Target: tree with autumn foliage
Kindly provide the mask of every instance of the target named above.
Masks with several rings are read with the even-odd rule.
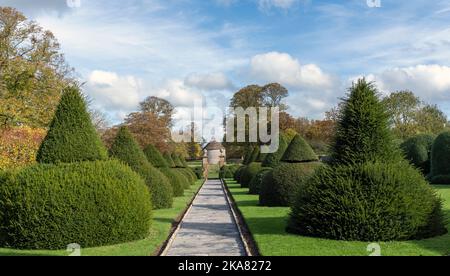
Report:
[[[63,88],[77,82],[72,78],[73,70],[67,64],[63,55],[60,50],[60,45],[54,35],[49,31],[42,28],[35,22],[27,19],[21,12],[9,7],[0,7],[0,120],[3,125],[7,124],[12,125],[23,124],[33,127],[47,127],[52,118],[60,97]]]

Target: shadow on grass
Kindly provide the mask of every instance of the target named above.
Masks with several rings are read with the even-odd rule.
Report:
[[[437,253],[443,256],[450,256],[450,210],[446,209],[448,210],[444,210],[444,214],[447,220],[447,227],[448,233],[444,235],[423,240],[413,241],[412,242],[418,246],[425,249],[436,252]]]
[[[246,221],[248,226],[251,230],[252,234],[257,235],[293,235],[286,232],[285,229],[287,225],[287,217],[264,217],[258,218],[252,217],[254,218],[247,218]]]
[[[65,256],[60,254],[50,252],[46,253],[29,252],[25,251],[16,250],[10,249],[13,251],[9,252],[0,252],[0,256],[6,257],[13,256],[31,257],[52,256]]]

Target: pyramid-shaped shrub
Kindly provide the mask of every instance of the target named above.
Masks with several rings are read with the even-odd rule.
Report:
[[[129,166],[144,179],[150,190],[151,196],[151,200],[155,209],[172,208],[173,199],[172,197],[173,193],[172,188],[167,177],[149,163],[144,153],[126,127],[121,127],[118,132],[116,137],[110,149],[110,156],[123,162]]]
[[[171,157],[174,162],[175,166],[175,170],[182,175],[185,179],[185,181],[183,181],[184,187],[186,189],[190,187],[190,185],[194,184],[195,180],[194,176],[190,174],[184,166],[184,165],[180,158],[180,155],[173,153],[172,152]]]
[[[89,113],[87,112],[86,103],[78,88],[74,87],[69,87],[64,90],[60,101],[46,137],[39,148],[37,155],[37,162],[42,163],[51,164],[101,160],[105,160],[108,158],[107,151],[100,139],[91,121]]]
[[[174,162],[176,168],[184,168],[184,166],[180,159],[180,156],[178,154],[174,153],[172,153],[171,157]]]
[[[446,232],[442,211],[441,201],[420,172],[406,161],[400,151],[396,148],[390,133],[387,112],[378,97],[378,93],[374,85],[362,79],[352,86],[347,97],[338,123],[336,141],[332,149],[334,164],[320,168],[299,190],[294,201],[287,231],[309,236],[341,240],[384,241],[419,239],[440,235]]]
[[[429,134],[422,134],[410,138],[401,144],[400,148],[401,148],[407,160],[411,162],[414,166],[422,171],[424,175],[428,175],[430,172],[431,161],[430,158],[432,146],[436,136]]]
[[[266,174],[262,180],[260,191],[260,205],[265,206],[290,206],[296,194],[305,184],[321,164],[318,160],[318,158],[311,147],[300,135],[296,135],[291,142],[285,153],[281,159],[281,163],[273,169],[270,173]]]
[[[450,184],[450,132],[444,132],[437,137],[432,147],[431,158],[431,168],[430,179],[433,184]]]
[[[278,150],[276,152],[267,154],[265,158],[262,162],[262,166],[265,167],[269,167],[274,168],[281,162],[281,158],[282,158],[289,145],[285,136],[286,135],[280,134]]]
[[[173,159],[172,158],[172,154],[168,152],[164,152],[163,156],[167,163],[169,167],[171,172],[172,172],[177,175],[176,176],[178,180],[179,184],[181,188],[177,187],[177,191],[179,189],[183,190],[183,194],[184,193],[184,189],[190,186],[189,180],[187,179],[185,175],[180,172],[180,171],[176,169],[176,165]]]
[[[176,165],[173,159],[172,158],[171,154],[169,152],[165,152],[163,155],[163,156],[166,161],[166,164],[167,162],[169,168],[176,168]]]
[[[169,166],[166,160],[163,156],[154,146],[150,144],[145,148],[144,153],[151,164],[163,173],[168,179],[172,187],[173,197],[179,197],[184,195],[183,176],[171,168]]]
[[[166,161],[163,157],[159,151],[154,145],[150,144],[144,150],[144,154],[146,155],[147,159],[153,166],[157,168],[168,167],[168,165]]]
[[[151,205],[149,192],[141,177],[127,166],[116,160],[107,160],[107,154],[91,123],[84,100],[77,88],[68,88],[64,92],[47,136],[39,151],[38,161],[46,164],[38,164],[11,174],[6,178],[2,177],[0,189],[0,246],[21,249],[65,249],[67,245],[75,241],[83,247],[102,246],[132,241],[147,237],[151,221]]]

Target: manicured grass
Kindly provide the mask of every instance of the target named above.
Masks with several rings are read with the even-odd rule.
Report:
[[[201,167],[202,166],[202,162],[201,160],[197,160],[195,161],[188,161],[187,163],[189,167],[193,167],[193,168],[197,167]]]
[[[172,208],[153,211],[153,223],[149,235],[146,239],[133,242],[110,246],[82,249],[81,252],[82,256],[148,256],[153,255],[158,248],[163,244],[168,237],[172,224],[183,212],[201,186],[204,180],[198,180],[195,184],[191,186],[189,190],[185,190],[185,196],[174,198],[174,204]],[[19,250],[0,248],[0,256],[66,256],[70,254],[64,250],[53,251],[43,250]]]
[[[371,253],[367,251],[369,243],[363,242],[351,242],[330,240],[293,235],[285,232],[286,223],[290,212],[289,208],[270,208],[258,206],[258,195],[248,195],[248,188],[240,188],[240,185],[229,178],[226,182],[257,244],[261,255],[268,256],[335,256],[358,255],[367,256]],[[443,236],[419,241],[391,242],[384,242],[380,243],[382,256],[407,256],[450,255],[450,233]],[[444,200],[444,211],[448,220],[448,229],[450,229],[450,186],[434,186]]]

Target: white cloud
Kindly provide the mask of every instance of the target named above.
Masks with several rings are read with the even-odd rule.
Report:
[[[111,72],[96,70],[90,73],[88,80],[84,88],[85,93],[92,99],[95,107],[110,114],[114,120],[118,120],[122,119],[124,115],[136,109],[140,101],[143,88],[143,81],[133,76],[121,76],[114,72]]]
[[[67,0],[41,0],[37,1],[23,0],[0,0],[0,6],[6,6],[13,7],[23,12],[28,16],[34,17],[35,16],[44,13],[56,13],[59,15],[66,12],[70,11],[71,8],[67,5]]]
[[[298,0],[258,0],[258,4],[260,9],[265,10],[272,8],[272,7],[284,9],[288,9],[298,2]]]
[[[185,80],[185,84],[189,86],[197,88],[203,90],[226,90],[235,88],[232,82],[224,73],[207,73],[205,74],[190,74]]]
[[[203,100],[203,95],[199,92],[185,85],[184,81],[178,79],[174,79],[166,82],[161,88],[157,89],[155,95],[159,97],[167,100],[171,102],[174,106],[181,107],[193,107],[195,100]]]
[[[427,102],[432,102],[437,103],[441,100],[447,101],[450,100],[450,67],[435,64],[433,65],[419,65],[415,66],[389,69],[385,70],[380,73],[367,75],[367,79],[370,81],[375,81],[378,88],[385,94],[400,90],[410,90]]]
[[[333,84],[333,78],[329,75],[323,72],[321,68],[314,64],[309,64],[301,65],[299,61],[288,54],[276,52],[271,52],[265,54],[257,55],[252,58],[250,64],[250,75],[256,79],[267,82],[278,82],[283,85],[298,88],[307,88],[317,90],[327,88],[331,88]]]

